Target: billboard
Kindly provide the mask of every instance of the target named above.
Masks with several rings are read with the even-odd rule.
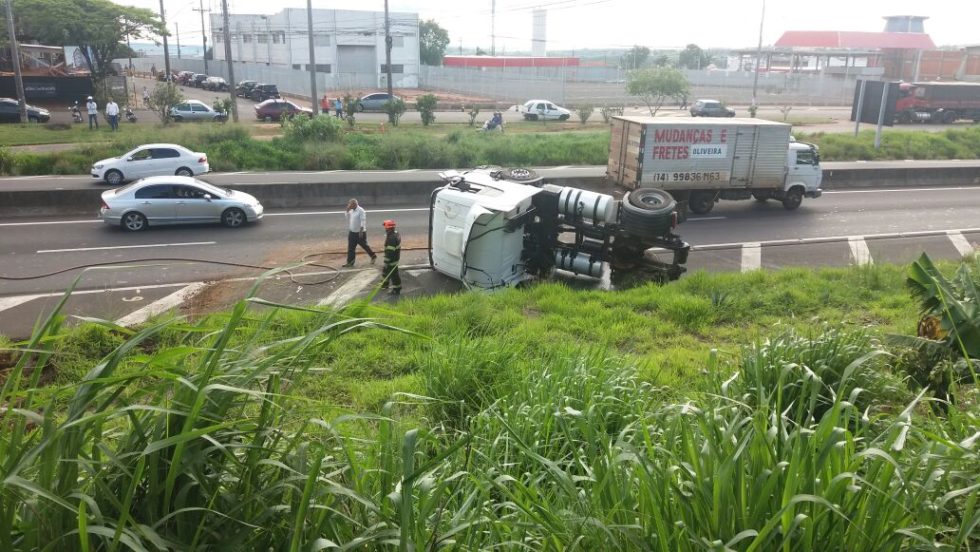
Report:
[[[90,69],[83,52],[83,47],[77,46],[64,46],[66,72],[70,75],[75,75],[83,73],[90,74]],[[89,52],[90,60],[92,57],[91,48],[89,48]]]
[[[855,87],[850,120],[871,124],[878,124],[883,94],[888,94],[885,103],[885,111],[883,119],[883,125],[892,126],[895,118],[895,108],[899,95],[900,84],[896,82],[890,82],[863,80],[858,80]],[[860,113],[858,113],[862,84],[864,84],[864,92],[863,103],[860,107]]]

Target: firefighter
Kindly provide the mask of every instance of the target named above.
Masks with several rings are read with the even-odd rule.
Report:
[[[386,232],[385,244],[383,262],[383,280],[381,286],[382,289],[388,289],[390,284],[391,288],[389,292],[392,295],[400,295],[402,286],[398,268],[398,263],[400,259],[401,240],[399,234],[396,229],[396,223],[392,220],[384,220],[383,225]]]

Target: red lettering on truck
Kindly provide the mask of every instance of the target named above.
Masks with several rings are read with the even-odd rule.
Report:
[[[656,143],[670,143],[689,144],[710,143],[713,139],[713,133],[712,129],[656,129],[654,135]]]
[[[680,146],[654,146],[652,149],[652,157],[655,159],[685,159],[689,158],[689,146],[682,145]]]

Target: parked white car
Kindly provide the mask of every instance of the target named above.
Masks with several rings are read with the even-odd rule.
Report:
[[[526,120],[556,120],[563,121],[567,120],[571,117],[571,113],[568,109],[558,106],[547,100],[529,100],[519,107],[519,112],[521,112]]]
[[[120,156],[101,160],[93,164],[90,171],[93,178],[104,181],[113,186],[119,186],[125,182],[152,176],[174,175],[181,176],[194,176],[208,173],[210,169],[206,153],[194,152],[175,144],[146,144],[138,147]]]
[[[191,177],[173,176],[160,176],[142,179],[125,187],[104,191],[99,215],[106,224],[120,226],[126,230],[134,232],[143,230],[150,226],[178,224],[220,223],[232,228],[261,219],[264,213],[263,205],[252,195],[242,192],[218,187]]]

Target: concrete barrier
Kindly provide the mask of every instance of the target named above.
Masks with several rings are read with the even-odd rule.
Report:
[[[397,206],[425,204],[435,188],[442,182],[430,172],[372,172],[367,179],[361,173],[357,179],[318,183],[289,182],[289,173],[276,173],[265,180],[278,179],[275,183],[263,182],[259,175],[243,175],[241,183],[225,184],[254,195],[269,209],[343,208],[349,198],[356,197],[371,206]],[[909,162],[906,168],[897,163],[870,163],[824,163],[823,189],[971,186],[980,186],[980,162],[964,162],[957,164],[937,162]],[[90,184],[58,190],[0,190],[0,218],[39,216],[96,216],[100,203],[100,195],[107,187]],[[617,191],[605,179],[603,166],[577,172],[575,176],[545,177],[549,183],[611,193]]]

